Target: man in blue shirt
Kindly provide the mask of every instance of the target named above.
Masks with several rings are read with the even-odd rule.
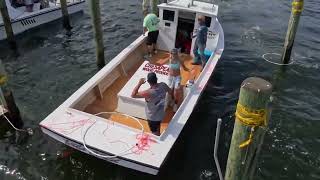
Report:
[[[198,19],[199,27],[197,32],[192,38],[196,37],[196,38],[193,50],[194,58],[192,65],[201,65],[204,67],[206,63],[206,58],[204,52],[206,47],[207,35],[208,29],[205,24],[205,16],[199,16]]]

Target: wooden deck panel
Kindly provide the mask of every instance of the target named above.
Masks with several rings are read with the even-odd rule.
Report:
[[[85,108],[85,112],[89,113],[94,114],[101,112],[113,112],[116,110],[118,103],[118,99],[117,95],[130,78],[136,71],[143,62],[141,59],[141,63],[139,63],[128,72],[126,73],[129,75],[119,77],[114,83],[103,92],[103,99],[97,98],[93,103],[89,105]],[[133,128],[140,129],[140,125],[134,120],[128,118],[120,114],[115,114],[111,115],[100,115],[103,117],[128,126]],[[157,64],[167,64],[169,61],[170,54],[164,51],[160,51],[151,58],[150,62]],[[200,66],[191,66],[192,58],[190,55],[183,54],[179,57],[181,57],[185,63],[186,67],[190,69],[194,68],[197,76],[200,74]],[[174,115],[171,107],[166,110],[166,115],[164,119],[161,124],[161,133],[166,129],[170,121]],[[182,84],[183,86],[190,77],[189,72],[182,70],[181,74],[182,78]],[[147,121],[141,118],[140,121],[144,127],[145,132],[150,132]]]

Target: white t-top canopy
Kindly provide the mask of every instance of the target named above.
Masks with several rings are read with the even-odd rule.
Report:
[[[211,3],[206,2],[194,1],[193,0],[193,5],[191,4],[192,0],[177,0],[166,3],[163,3],[157,6],[160,8],[169,9],[180,9],[180,10],[192,12],[199,13],[211,16],[217,16],[218,12],[218,6]]]

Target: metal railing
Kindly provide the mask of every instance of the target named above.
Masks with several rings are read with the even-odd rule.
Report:
[[[220,180],[223,180],[223,177],[220,166],[218,159],[217,153],[219,141],[220,133],[220,128],[222,121],[222,120],[220,117],[217,121],[216,135],[215,137],[214,152],[214,158],[218,173],[219,177]]]
[[[71,4],[72,3],[86,1],[84,0],[67,0],[67,4]],[[49,0],[50,2],[55,4],[56,6],[59,5],[60,5],[60,0]]]

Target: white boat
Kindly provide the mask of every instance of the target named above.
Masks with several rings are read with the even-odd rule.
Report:
[[[129,168],[155,175],[164,164],[165,160],[188,120],[218,62],[224,49],[224,35],[223,30],[217,18],[218,6],[213,4],[196,1],[191,5],[189,0],[182,0],[158,5],[159,10],[160,28],[158,43],[158,53],[149,61],[144,61],[144,56],[147,52],[146,43],[146,36],[140,36],[114,58],[102,69],[97,73],[40,123],[41,128],[44,133],[61,142],[71,147],[101,159]],[[165,117],[161,124],[161,136],[151,134],[147,124],[144,111],[145,99],[131,99],[130,94],[140,78],[145,77],[150,70],[158,75],[158,81],[167,82],[168,76],[168,67],[166,63],[169,57],[169,52],[179,40],[178,32],[185,31],[189,35],[198,28],[197,16],[206,15],[206,23],[209,28],[206,51],[209,57],[206,65],[200,73],[200,66],[193,66],[198,72],[195,83],[186,94],[180,108],[174,113],[171,108],[167,108]],[[180,55],[187,67],[191,67],[192,55],[188,53],[191,47],[181,51]],[[182,70],[182,84],[184,85],[188,79],[188,72]],[[140,89],[146,89],[149,85],[143,84]],[[193,44],[195,39],[189,39],[189,44]]]
[[[48,7],[40,9],[40,3],[35,3],[32,12],[27,12],[26,7],[24,6],[18,8],[14,8],[9,0],[5,0],[10,18],[14,34],[18,34],[23,32],[27,30],[38,26],[58,19],[62,17],[60,2],[55,0],[49,1]],[[68,10],[68,14],[73,14],[82,10],[85,4],[85,0],[67,0]],[[0,40],[6,39],[6,33],[1,14],[0,15]]]

